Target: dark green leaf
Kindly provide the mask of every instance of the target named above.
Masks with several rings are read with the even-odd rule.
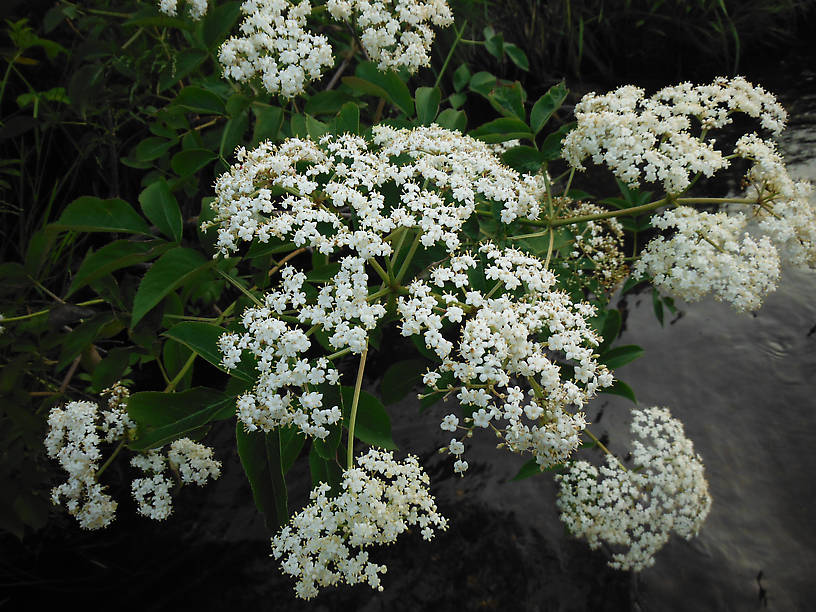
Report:
[[[637,405],[637,401],[634,393],[630,386],[620,380],[616,380],[611,387],[601,389],[599,393],[603,393],[617,395],[628,399]]]
[[[362,62],[357,67],[355,71],[355,75],[360,78],[376,85],[383,89],[391,102],[402,110],[407,116],[411,116],[414,112],[414,106],[413,99],[407,86],[395,72],[390,71],[386,72],[382,72],[377,69],[376,65],[370,62]]]
[[[98,251],[87,255],[73,279],[66,296],[70,296],[80,288],[116,270],[147,261],[159,256],[173,245],[161,240],[138,242],[127,240],[120,240],[105,245]]]
[[[358,439],[368,444],[374,445],[389,450],[394,450],[398,449],[391,436],[391,428],[390,419],[384,406],[376,397],[361,389],[357,410],[354,436]],[[348,428],[350,412],[353,400],[354,388],[344,386],[342,390],[344,417],[344,426]]]
[[[542,469],[535,459],[530,459],[520,468],[518,472],[511,480],[514,481],[518,481],[546,472],[558,472],[563,466],[563,464],[558,464]]]
[[[541,131],[554,112],[561,106],[566,98],[568,91],[565,87],[563,82],[562,82],[550,88],[546,94],[542,95],[532,108],[530,116],[530,123],[536,136]]]
[[[254,105],[253,112],[256,118],[253,134],[253,142],[257,144],[266,140],[277,141],[280,130],[282,126],[284,116],[283,109],[275,106],[262,106]]]
[[[604,354],[618,336],[622,326],[622,318],[619,310],[613,309],[608,311],[602,327],[601,333],[603,341],[597,350],[599,354]]]
[[[209,55],[206,51],[199,49],[187,49],[180,52],[176,55],[174,64],[166,69],[161,75],[159,79],[159,93],[163,92],[187,76],[201,64]]]
[[[75,328],[64,337],[57,367],[58,372],[66,367],[97,339],[103,327],[110,323],[114,320],[114,315],[110,313],[99,313]]]
[[[421,384],[423,375],[428,369],[429,363],[426,359],[416,358],[395,362],[387,369],[380,384],[380,391],[383,403],[389,405],[401,400],[416,386]]]
[[[663,304],[660,298],[659,292],[654,288],[652,288],[652,299],[653,307],[655,315],[659,322],[662,327],[664,324],[664,315]]]
[[[456,130],[464,133],[467,126],[467,117],[464,111],[459,111],[452,109],[445,109],[437,116],[437,124],[449,130]]]
[[[304,112],[314,116],[325,114],[334,115],[351,99],[349,95],[343,92],[336,90],[329,90],[316,93],[305,103]]]
[[[525,122],[526,114],[524,107],[524,102],[526,94],[517,80],[511,85],[505,85],[498,87],[494,87],[488,97],[491,104],[497,111],[506,116],[516,118],[520,121]],[[526,131],[531,131],[525,124]]]
[[[89,232],[118,232],[137,233],[149,235],[149,227],[142,217],[126,202],[120,199],[105,200],[90,196],[83,196],[70,203],[60,217],[58,221],[51,226],[56,229]]]
[[[575,127],[576,123],[572,122],[560,127],[557,131],[550,134],[546,137],[540,148],[541,153],[548,160],[553,160],[561,158],[562,142],[566,135]]]
[[[439,88],[421,87],[416,90],[416,106],[417,118],[422,125],[429,125],[433,122],[437,115],[441,98],[441,92]]]
[[[358,105],[352,102],[347,102],[342,107],[337,115],[335,125],[335,133],[340,134],[347,133],[358,134],[360,130],[360,109]]]
[[[281,448],[281,460],[283,473],[286,474],[298,458],[306,440],[306,436],[294,425],[279,428],[279,432]]]
[[[521,69],[525,71],[529,70],[529,61],[526,55],[522,49],[513,43],[505,43],[504,50],[514,64]]]
[[[218,338],[227,331],[224,328],[207,322],[191,321],[184,321],[175,325],[162,334],[188,347],[210,363],[223,371],[227,371],[221,363],[222,355],[218,348]],[[233,376],[247,382],[253,382],[256,377],[254,365],[242,360],[235,369],[228,372]]]
[[[216,94],[197,86],[188,86],[181,90],[181,91],[171,103],[189,111],[201,114],[207,114],[226,115],[227,113],[223,100]]]
[[[611,349],[600,356],[599,361],[605,364],[611,369],[616,369],[642,356],[644,352],[642,347],[635,345],[623,345]]]
[[[92,384],[94,391],[98,393],[122,379],[129,364],[130,349],[125,347],[111,349],[108,353],[94,368],[92,376]]]
[[[139,392],[133,393],[128,400],[128,414],[139,426],[145,428],[171,425],[207,407],[223,401],[227,399],[222,391],[204,387],[196,387],[186,391],[169,393],[153,391]]]
[[[490,73],[482,71],[475,74],[470,78],[469,88],[473,91],[487,98],[494,87],[498,84],[498,80],[496,76]]]
[[[532,139],[533,137],[528,126],[522,121],[516,118],[509,117],[505,117],[488,122],[471,131],[470,136],[480,139],[488,143],[496,143],[516,139]]]
[[[518,146],[505,151],[502,155],[503,162],[509,166],[521,172],[536,173],[545,161],[543,156],[536,148],[529,146]]]
[[[174,139],[169,140],[163,137],[151,136],[140,141],[133,150],[132,155],[134,159],[140,162],[149,162],[159,158],[168,152],[178,141]]]
[[[236,149],[240,144],[245,143],[245,133],[248,129],[249,125],[249,114],[248,110],[244,110],[243,112],[236,114],[229,119],[224,127],[219,148],[219,153],[223,158],[229,159],[233,157]]]
[[[306,277],[308,281],[315,282],[327,282],[333,279],[335,275],[340,271],[341,264],[336,262],[314,269],[307,273]]]
[[[160,178],[149,185],[139,196],[139,200],[143,214],[164,234],[175,242],[179,242],[182,236],[183,220],[179,206],[168,184],[164,179]]]
[[[471,74],[467,65],[463,63],[453,74],[453,82],[455,91],[458,92],[462,91],[468,84],[471,78]]]
[[[246,432],[240,420],[236,427],[236,439],[239,456],[246,475],[252,489],[254,500],[257,508],[264,516],[267,528],[272,531],[276,531],[288,521],[288,499],[281,457],[281,445],[278,429],[265,433],[258,431]]]
[[[324,460],[318,453],[313,445],[309,453],[309,463],[313,487],[315,487],[322,482],[327,484],[331,487],[333,492],[339,492],[342,475],[342,469],[335,460]]]
[[[221,44],[231,31],[241,15],[240,11],[241,3],[234,1],[229,2],[219,3],[214,7],[211,6],[203,20],[202,29],[202,38],[205,45],[208,49],[214,49]]]
[[[130,449],[141,451],[158,448],[175,440],[190,435],[213,421],[230,419],[235,415],[235,398],[229,397],[210,405],[195,404],[189,403],[184,406],[189,411],[189,415],[165,425],[157,426],[147,426],[138,430],[136,439],[129,443]],[[185,391],[185,392],[170,394],[175,395],[178,402],[178,396],[195,390]]]
[[[135,326],[140,320],[168,294],[184,284],[201,271],[210,267],[211,263],[199,252],[185,247],[177,247],[167,252],[148,269],[139,285],[134,298],[131,322],[131,327]]]
[[[218,157],[216,153],[207,149],[194,148],[181,151],[173,156],[171,163],[172,170],[180,176],[185,177],[194,174],[202,168]]]

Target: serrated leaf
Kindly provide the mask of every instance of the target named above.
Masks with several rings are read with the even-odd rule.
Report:
[[[116,270],[154,259],[170,248],[171,244],[161,240],[156,240],[144,242],[137,242],[129,240],[119,240],[105,245],[98,251],[90,253],[86,256],[73,279],[66,295],[67,297],[86,285]]]
[[[422,125],[429,125],[433,122],[437,115],[441,98],[441,92],[439,88],[435,87],[418,87],[415,93],[417,118]]]
[[[218,338],[227,331],[224,328],[210,323],[197,321],[184,321],[175,325],[166,331],[162,335],[186,346],[211,364],[234,377],[249,382],[254,382],[257,375],[253,365],[244,361],[240,362],[235,369],[227,371],[221,363],[222,355],[218,348]]]
[[[561,106],[566,98],[568,91],[562,81],[549,89],[548,92],[541,96],[532,108],[530,116],[530,123],[533,130],[536,135],[541,131],[554,112]]]
[[[123,232],[150,235],[149,227],[143,218],[126,202],[120,199],[112,199],[106,200],[90,196],[82,196],[69,204],[56,223],[49,226],[57,229],[90,232]]]
[[[611,369],[616,369],[642,356],[644,352],[642,347],[635,345],[623,345],[611,349],[607,351],[599,357],[598,361],[606,365]]]
[[[389,450],[394,450],[398,449],[391,436],[391,423],[387,412],[381,401],[368,392],[361,390],[358,403],[354,437],[368,444],[374,445]],[[350,412],[353,401],[354,388],[344,386],[342,390],[344,421],[344,426],[348,429]]]
[[[498,112],[508,117],[514,117],[524,122],[526,118],[526,113],[524,107],[524,102],[526,94],[518,81],[508,85],[503,85],[498,87],[494,87],[488,97],[491,104]],[[530,131],[528,127],[526,131]]]
[[[162,233],[170,238],[175,242],[179,242],[182,236],[183,220],[179,206],[168,184],[164,179],[160,178],[149,185],[139,196],[139,201],[144,214]]]
[[[267,528],[275,532],[288,521],[288,497],[281,457],[281,447],[278,429],[265,433],[260,431],[246,432],[243,425],[239,420],[236,427],[236,439],[239,456],[246,475],[251,487],[256,507],[264,516]]]
[[[136,292],[133,303],[131,322],[131,327],[135,327],[140,320],[168,294],[205,269],[209,268],[212,264],[200,252],[184,247],[176,247],[166,253],[151,266],[145,274]]]

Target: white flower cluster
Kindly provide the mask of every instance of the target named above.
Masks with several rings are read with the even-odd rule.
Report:
[[[174,484],[172,479],[165,474],[168,467],[177,473],[182,483],[187,484],[194,483],[199,486],[204,486],[209,479],[218,479],[221,471],[221,463],[213,458],[213,449],[186,438],[182,438],[171,443],[166,457],[157,448],[131,458],[131,465],[141,470],[147,476],[134,479],[132,483],[132,490],[139,514],[155,520],[164,520],[172,513],[171,490]]]
[[[636,274],[652,276],[654,285],[670,294],[689,301],[696,301],[711,292],[716,300],[730,302],[738,312],[757,310],[766,294],[775,289],[780,272],[778,252],[767,236],[757,241],[746,232],[739,236],[747,223],[743,214],[712,213],[702,212],[683,205],[666,211],[652,219],[653,226],[662,229],[672,228],[676,230],[671,239],[659,235],[649,243],[634,266]]]
[[[373,588],[382,590],[380,574],[385,574],[387,567],[371,562],[367,548],[373,545],[393,543],[399,535],[412,526],[418,526],[424,539],[431,540],[435,534],[434,529],[447,529],[447,520],[438,514],[435,502],[428,489],[429,479],[415,457],[410,456],[403,462],[396,461],[390,452],[369,449],[368,453],[357,458],[358,467],[348,469],[343,473],[342,490],[335,498],[327,497],[330,487],[323,483],[311,491],[311,503],[291,519],[272,540],[274,558],[283,560],[281,565],[284,572],[296,578],[295,592],[300,598],[309,599],[317,595],[319,588],[344,582],[351,585],[366,582]]]
[[[430,49],[435,36],[431,26],[446,27],[454,24],[453,16],[446,0],[329,0],[327,6],[329,12],[335,19],[353,23],[361,30],[360,40],[366,53],[383,70],[406,68],[411,73],[430,64]]]
[[[544,189],[543,178],[522,175],[503,165],[487,145],[468,136],[433,125],[411,129],[396,129],[382,125],[373,127],[372,143],[353,135],[325,136],[318,145],[310,140],[290,139],[279,145],[264,143],[250,152],[239,148],[235,165],[216,180],[213,221],[203,224],[202,229],[218,226],[218,248],[223,256],[238,250],[238,242],[256,239],[265,244],[273,237],[328,254],[347,246],[364,259],[391,254],[391,247],[382,237],[401,227],[421,231],[424,246],[443,243],[451,253],[460,247],[459,234],[465,221],[474,214],[477,197],[501,204],[501,221],[508,223],[521,216],[535,218],[540,214],[539,197]],[[385,203],[385,189],[396,184],[400,191],[400,203],[387,210]],[[359,230],[349,228],[349,216],[356,220]]]
[[[786,113],[773,96],[761,88],[755,87],[740,77],[731,79],[719,78],[709,85],[695,86],[686,83],[659,91],[647,99],[643,90],[633,86],[625,86],[604,95],[588,94],[574,107],[578,126],[565,137],[562,155],[573,167],[584,170],[583,160],[589,156],[597,164],[606,164],[617,177],[631,186],[638,186],[641,179],[651,182],[661,182],[668,194],[680,193],[690,186],[691,175],[699,173],[709,177],[719,170],[728,166],[728,160],[714,146],[714,140],[704,142],[703,135],[708,129],[721,127],[731,122],[731,113],[742,112],[760,120],[763,127],[777,134],[784,128]],[[691,118],[695,118],[701,125],[703,133],[694,136]]]
[[[267,92],[289,98],[304,92],[305,84],[321,77],[325,69],[333,64],[332,49],[326,36],[313,34],[306,29],[306,18],[312,11],[311,1],[305,0],[295,3],[288,0],[245,0],[240,8],[245,17],[239,27],[241,35],[224,41],[218,55],[226,77],[243,83],[258,75]]]
[[[756,212],[760,219],[759,228],[767,234],[775,244],[783,261],[802,267],[816,267],[816,211],[810,200],[813,190],[811,184],[806,181],[794,181],[789,175],[783,159],[772,140],[762,140],[757,134],[749,134],[740,138],[736,144],[735,153],[754,162],[746,177],[756,191],[760,203]]]
[[[302,291],[305,275],[288,266],[281,271],[283,281],[281,289],[265,295],[265,307],[249,308],[242,315],[242,325],[248,332],[223,334],[219,339],[219,348],[223,356],[222,363],[226,369],[233,369],[241,359],[242,351],[249,350],[256,359],[259,376],[254,388],[238,398],[238,417],[249,431],[260,429],[267,432],[277,427],[295,424],[304,434],[322,439],[329,435],[328,426],[338,422],[342,416],[339,406],[323,406],[323,394],[315,389],[324,382],[333,385],[339,384],[339,372],[329,365],[328,359],[322,356],[313,363],[302,356],[311,348],[311,340],[303,331],[278,318],[290,303],[293,308],[303,307],[307,295]],[[336,342],[354,343],[357,335],[355,331],[345,328],[346,334],[342,336],[339,323],[333,337]],[[308,309],[311,315],[321,306],[317,305]],[[365,343],[365,331],[363,331],[363,348]]]
[[[667,409],[654,407],[633,412],[632,435],[639,437],[633,443],[633,469],[626,469],[613,457],[607,455],[607,465],[598,468],[584,461],[571,463],[566,473],[555,476],[561,486],[557,503],[561,513],[561,518],[574,536],[585,538],[593,550],[603,543],[616,547],[624,547],[624,551],[614,553],[609,565],[618,569],[639,571],[653,564],[655,554],[668,540],[672,532],[688,539],[697,534],[710,509],[711,501],[701,459],[694,451],[692,442],[685,437],[682,424],[671,416]]]
[[[60,465],[68,474],[68,480],[52,489],[52,502],[58,505],[64,497],[68,512],[76,517],[81,527],[90,530],[105,527],[114,519],[117,504],[106,492],[97,479],[101,454],[99,447],[102,441],[111,442],[129,436],[135,426],[127,416],[125,405],[128,395],[126,390],[119,384],[106,391],[111,395],[107,410],[99,411],[97,404],[86,401],[69,402],[64,408],[51,408],[48,419],[49,430],[45,440],[45,446],[48,456],[59,461]]]
[[[567,294],[554,289],[555,276],[545,268],[541,260],[514,249],[501,249],[490,243],[481,246],[477,255],[465,254],[451,257],[448,263],[431,269],[429,281],[415,280],[409,287],[409,295],[398,300],[403,336],[422,334],[427,348],[435,352],[443,362],[438,369],[427,373],[423,381],[434,389],[444,375],[452,376],[455,384],[441,391],[456,391],[460,404],[474,408],[473,421],[475,426],[502,431],[508,447],[515,452],[531,452],[541,466],[547,466],[564,461],[579,444],[579,435],[586,425],[583,413],[569,413],[569,406],[580,407],[595,395],[598,389],[612,385],[613,377],[606,367],[598,363],[593,351],[601,339],[586,321],[596,313],[594,307],[585,303],[573,303]],[[487,293],[471,290],[469,274],[475,274],[482,269],[488,284],[496,283]],[[446,321],[460,329],[455,343],[442,334]],[[520,387],[513,385],[513,378],[526,379],[531,387],[528,401]],[[457,428],[449,415],[442,427],[453,432]],[[571,379],[562,376],[562,363],[573,371]],[[458,472],[466,470],[465,462],[457,464]],[[503,286],[504,292],[498,297],[490,297]],[[503,421],[501,430],[492,423]]]
[[[188,10],[190,17],[194,20],[200,20],[206,13],[208,9],[208,0],[187,0]],[[158,6],[160,11],[165,14],[171,16],[176,16],[178,4],[178,0],[159,0]]]

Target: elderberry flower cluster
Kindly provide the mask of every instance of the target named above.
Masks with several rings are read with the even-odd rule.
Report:
[[[270,93],[290,98],[304,92],[305,85],[321,77],[325,69],[333,64],[332,49],[326,36],[311,33],[307,28],[306,20],[312,11],[310,0],[295,2],[288,0],[245,0],[240,8],[244,18],[239,27],[241,35],[232,37],[223,43],[219,51],[219,60],[223,68],[225,78],[241,82],[246,82],[257,76],[265,89]]]
[[[223,256],[238,250],[240,241],[268,242],[273,238],[312,248],[328,255],[341,248],[349,248],[365,259],[390,256],[392,248],[383,238],[400,227],[415,231],[425,247],[443,243],[449,253],[459,249],[462,226],[474,214],[477,198],[500,205],[502,222],[509,223],[519,217],[537,218],[540,213],[539,199],[544,190],[543,177],[522,175],[503,165],[486,144],[465,135],[433,125],[408,130],[379,125],[373,128],[371,143],[356,135],[326,135],[318,143],[303,139],[289,139],[278,145],[266,142],[250,152],[239,148],[235,165],[215,181],[214,219],[201,228],[218,227],[218,249]],[[397,188],[400,201],[386,207],[386,194]],[[349,228],[349,219],[354,217],[358,229]]]
[[[316,595],[319,588],[344,582],[350,585],[366,582],[374,589],[382,590],[380,576],[388,569],[370,560],[368,548],[377,544],[389,544],[410,527],[417,526],[425,540],[433,539],[436,529],[447,529],[447,520],[437,513],[436,504],[428,489],[429,479],[415,457],[410,456],[403,462],[396,461],[391,453],[373,448],[356,460],[359,467],[349,468],[343,474],[340,493],[334,497],[329,497],[330,487],[323,482],[311,492],[311,503],[291,519],[272,540],[274,558],[282,559],[281,566],[284,572],[296,578],[295,591],[299,598],[310,599]]]
[[[580,434],[586,424],[583,412],[571,412],[572,407],[580,407],[602,388],[612,385],[613,377],[606,367],[598,363],[593,350],[602,340],[586,321],[596,313],[594,307],[585,303],[573,303],[568,294],[554,289],[556,279],[540,259],[514,249],[503,249],[486,242],[475,255],[468,253],[451,257],[448,263],[431,268],[429,281],[415,280],[409,287],[408,295],[399,299],[397,307],[402,320],[402,334],[406,336],[421,334],[427,348],[435,352],[442,362],[438,368],[425,375],[424,382],[437,392],[456,392],[460,405],[470,407],[474,427],[492,428],[503,435],[508,448],[515,452],[531,452],[542,468],[562,462],[578,447]],[[443,422],[443,429],[455,431],[454,417],[450,414]],[[528,398],[514,380],[526,381],[529,387]],[[458,445],[452,445],[451,452],[461,459]],[[457,472],[465,471],[466,463],[457,463]],[[472,289],[477,286],[493,287],[482,291]],[[571,376],[563,373],[565,364],[572,372]],[[437,386],[444,377],[448,387]]]
[[[652,276],[654,285],[672,295],[690,301],[697,301],[710,292],[719,301],[728,301],[739,312],[757,310],[766,295],[775,289],[780,272],[778,252],[767,236],[756,240],[746,232],[740,235],[746,224],[746,217],[741,214],[714,213],[702,212],[683,205],[666,211],[652,219],[653,226],[662,229],[674,228],[675,232],[669,239],[659,235],[649,243],[634,267],[636,274]]]
[[[133,480],[131,485],[132,493],[137,504],[137,513],[155,520],[164,520],[172,513],[171,489],[174,485],[173,479],[167,475],[168,468],[178,475],[182,483],[187,484],[194,483],[199,486],[204,486],[209,479],[217,479],[221,472],[221,463],[213,458],[213,449],[186,438],[182,438],[171,443],[166,456],[157,448],[131,458],[131,465],[141,470],[146,475]]]
[[[694,452],[693,443],[685,437],[682,424],[671,416],[667,409],[654,407],[635,411],[631,429],[633,436],[632,469],[626,469],[613,456],[607,456],[606,465],[598,468],[585,461],[572,462],[565,473],[555,476],[560,486],[557,503],[562,520],[574,535],[585,539],[594,550],[604,543],[617,549],[609,563],[613,568],[639,571],[654,564],[654,556],[667,541],[673,532],[687,539],[696,536],[710,509],[711,502],[700,456]]]
[[[329,0],[327,7],[330,15],[336,19],[355,25],[361,32],[359,38],[365,52],[376,63],[381,71],[405,68],[411,73],[430,64],[430,49],[435,37],[432,26],[445,27],[453,24],[453,16],[446,0]]]
[[[309,336],[299,328],[279,318],[290,304],[294,310],[305,305],[307,297],[302,287],[306,276],[287,265],[281,272],[282,284],[280,288],[267,294],[264,306],[246,309],[240,322],[247,331],[243,333],[225,333],[219,339],[219,348],[222,354],[222,365],[229,370],[235,368],[242,357],[242,351],[247,350],[254,356],[259,376],[253,389],[238,398],[237,407],[238,418],[250,432],[259,429],[267,432],[277,427],[294,424],[306,435],[323,439],[330,434],[327,427],[338,422],[342,416],[339,406],[323,406],[323,394],[316,389],[322,384],[339,385],[339,372],[330,365],[326,356],[313,361],[304,356],[312,346]],[[347,321],[341,321],[334,330],[333,341],[357,347],[358,329],[363,332],[361,352],[364,347],[365,331],[360,328],[350,329]],[[318,300],[318,305],[304,310],[305,316],[312,315],[325,303]],[[336,296],[330,292],[326,298],[331,304]],[[337,286],[344,287],[341,278]]]
[[[206,13],[208,9],[208,0],[187,0],[188,11],[191,18],[196,21],[201,19]],[[160,11],[165,14],[171,16],[177,16],[178,0],[159,0],[158,6]]]
[[[709,177],[730,164],[722,152],[714,148],[714,140],[704,141],[705,134],[709,129],[721,127],[731,122],[730,116],[737,111],[760,120],[762,127],[778,134],[783,129],[787,115],[772,95],[739,77],[731,79],[719,78],[709,85],[693,86],[687,83],[661,90],[647,99],[643,89],[627,85],[605,95],[586,94],[575,108],[577,126],[564,139],[563,156],[575,168],[584,170],[583,162],[588,156],[597,164],[606,164],[618,178],[631,186],[638,186],[641,179],[651,182],[661,182],[669,195],[679,193],[690,187],[692,175],[699,174]],[[694,135],[698,124],[702,132]]]
[[[67,511],[77,519],[82,528],[90,530],[105,527],[114,519],[117,504],[105,491],[105,487],[96,480],[101,457],[100,444],[104,442],[112,442],[128,437],[136,426],[128,417],[125,406],[128,396],[127,390],[117,384],[104,392],[110,396],[107,409],[100,411],[97,403],[86,401],[73,401],[62,407],[51,408],[48,419],[49,430],[45,440],[45,446],[48,456],[57,460],[69,476],[66,482],[52,489],[52,502],[58,505],[64,498]]]

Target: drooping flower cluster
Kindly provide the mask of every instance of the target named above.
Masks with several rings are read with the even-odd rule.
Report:
[[[389,544],[410,527],[417,526],[425,540],[433,539],[436,530],[447,529],[447,520],[438,514],[435,502],[428,489],[429,478],[413,455],[401,462],[396,461],[391,453],[371,448],[366,455],[357,457],[358,467],[347,469],[343,474],[342,489],[336,497],[328,497],[330,487],[323,482],[311,492],[311,503],[291,519],[272,540],[274,557],[282,560],[281,566],[284,572],[296,578],[295,592],[301,598],[310,599],[317,594],[319,588],[344,582],[351,585],[365,582],[375,589],[382,590],[380,575],[385,573],[387,568],[370,560],[368,548],[378,544]]]
[[[131,487],[139,514],[155,520],[164,520],[172,513],[171,489],[174,485],[173,479],[166,473],[168,467],[177,474],[183,484],[194,483],[199,486],[204,486],[209,479],[217,479],[221,472],[221,463],[213,458],[213,449],[186,438],[182,438],[171,443],[166,456],[157,448],[131,458],[131,465],[141,470],[146,476],[134,479]]]
[[[743,214],[709,213],[682,206],[665,211],[652,219],[653,226],[662,229],[672,228],[677,231],[669,239],[659,235],[649,243],[634,267],[636,274],[652,276],[654,285],[670,294],[689,301],[696,301],[711,292],[716,300],[730,302],[738,312],[757,310],[766,295],[775,289],[780,272],[778,252],[767,236],[756,240],[746,232],[740,235],[746,224],[746,218]]]
[[[100,411],[96,403],[87,401],[73,401],[62,408],[56,407],[50,410],[48,420],[49,430],[44,443],[48,456],[59,461],[60,465],[68,474],[68,480],[52,489],[52,502],[58,505],[64,498],[67,511],[77,519],[82,528],[91,530],[105,527],[114,519],[117,504],[105,491],[105,487],[97,481],[101,452],[99,447],[102,442],[112,442],[129,436],[136,425],[128,418],[126,410],[127,390],[118,384],[105,392],[110,396],[107,409]]]
[[[201,19],[206,13],[208,9],[208,0],[187,0],[188,11],[191,18],[196,21]],[[158,6],[160,11],[165,14],[171,16],[177,16],[178,0],[159,0]]]
[[[391,255],[391,247],[382,237],[399,228],[419,229],[424,247],[442,242],[451,253],[459,248],[462,225],[474,214],[477,197],[501,204],[501,220],[507,224],[521,216],[535,218],[540,214],[539,197],[544,188],[542,177],[523,176],[503,165],[487,145],[470,137],[436,126],[400,129],[380,125],[374,127],[371,144],[354,135],[324,136],[318,144],[310,140],[290,139],[279,145],[264,143],[252,151],[238,150],[236,164],[216,180],[216,199],[212,202],[215,218],[201,227],[218,226],[218,247],[223,255],[237,250],[239,242],[257,239],[264,244],[274,237],[329,254],[340,248],[350,248],[364,258]],[[400,203],[386,208],[386,192],[397,187]],[[353,215],[359,228],[355,232],[349,227],[348,216]]]
[[[337,423],[342,416],[339,406],[323,406],[323,394],[315,389],[323,383],[339,385],[339,372],[329,365],[328,358],[322,357],[313,362],[302,356],[311,348],[311,341],[304,331],[278,318],[290,305],[296,309],[306,304],[306,294],[302,291],[305,275],[288,266],[281,271],[283,281],[281,289],[265,295],[265,306],[247,309],[242,316],[242,325],[247,331],[243,333],[226,333],[219,338],[219,348],[223,356],[222,362],[225,368],[233,369],[241,359],[243,350],[247,350],[256,358],[259,375],[254,388],[238,398],[238,417],[249,431],[257,430],[270,431],[276,427],[294,424],[306,435],[321,438],[328,436],[329,431],[325,426]],[[341,338],[352,344],[357,336],[350,330]],[[338,342],[340,332],[336,331],[334,338]]]
[[[561,513],[561,518],[572,534],[587,540],[591,548],[598,548],[602,543],[625,549],[614,553],[609,565],[619,569],[639,571],[653,564],[655,555],[674,532],[687,539],[697,535],[710,509],[711,502],[700,456],[694,452],[693,443],[685,437],[682,424],[671,416],[667,409],[654,407],[633,412],[632,434],[638,438],[633,441],[632,469],[625,469],[614,457],[608,456],[606,465],[598,468],[585,461],[572,462],[565,473],[555,476],[561,486],[557,503]]]
[[[570,413],[572,407],[580,407],[602,388],[612,385],[613,377],[606,367],[598,363],[593,351],[601,339],[586,321],[596,310],[587,303],[573,303],[567,294],[554,289],[555,276],[545,268],[541,260],[514,249],[501,249],[490,243],[480,246],[478,253],[452,256],[447,264],[431,268],[429,281],[415,280],[409,287],[409,295],[399,299],[398,310],[402,319],[402,335],[422,334],[426,347],[435,352],[443,362],[437,369],[426,374],[424,382],[436,390],[456,392],[460,405],[472,407],[474,426],[498,429],[494,423],[500,423],[506,444],[513,452],[531,452],[541,466],[547,466],[564,461],[579,444],[579,435],[586,425],[583,412]],[[483,268],[487,289],[483,292],[472,289],[472,280]],[[531,387],[528,400],[514,380],[526,381]],[[443,423],[443,429],[454,431],[456,426],[450,414]],[[453,342],[443,335],[446,325],[458,335]],[[436,386],[445,375],[452,381],[446,389]],[[561,374],[566,364],[573,372],[571,377]],[[450,451],[459,457],[458,445],[452,445]],[[457,472],[466,469],[464,462],[457,464]],[[491,297],[500,289],[504,290],[496,297]]]
[[[326,36],[311,33],[307,28],[306,18],[312,11],[311,0],[304,0],[294,3],[289,0],[245,0],[240,8],[245,17],[239,27],[241,35],[232,37],[223,43],[219,52],[219,60],[222,65],[225,78],[245,83],[257,75],[267,92],[289,98],[304,92],[306,84],[321,77],[325,69],[333,64],[332,49]]]
[[[360,40],[366,53],[383,70],[406,68],[410,73],[430,64],[430,49],[435,36],[431,26],[446,27],[453,24],[453,15],[445,0],[329,0],[327,7],[331,17],[354,24],[361,31]]]
[[[704,141],[702,133],[695,135],[694,117],[704,132],[730,123],[732,113],[741,112],[760,120],[763,127],[777,134],[783,129],[787,115],[772,95],[739,77],[731,79],[719,78],[709,85],[693,86],[687,83],[663,89],[647,99],[643,90],[633,86],[625,86],[604,95],[588,94],[574,107],[578,126],[564,139],[563,156],[573,167],[584,170],[583,161],[589,156],[597,164],[606,164],[617,177],[631,186],[637,186],[642,180],[661,183],[668,194],[680,193],[690,186],[692,175],[699,173],[709,177],[719,170],[728,166],[728,160],[714,146],[714,140]]]

